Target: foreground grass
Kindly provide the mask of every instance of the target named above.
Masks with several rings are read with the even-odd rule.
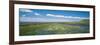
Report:
[[[86,30],[80,28],[82,27],[79,26],[74,26],[68,25],[57,23],[46,23],[48,24],[44,23],[42,24],[32,24],[24,25],[20,25],[20,35],[24,36],[25,35],[42,35],[55,34],[69,34],[82,33],[88,33],[89,31],[89,29],[84,29]]]

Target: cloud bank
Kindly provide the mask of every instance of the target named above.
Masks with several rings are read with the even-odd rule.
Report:
[[[50,14],[46,14],[46,16],[54,17],[63,18],[67,18],[78,19],[87,19],[89,18],[83,17],[82,17],[70,16],[58,15]]]

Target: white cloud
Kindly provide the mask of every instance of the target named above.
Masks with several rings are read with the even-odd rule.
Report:
[[[20,17],[20,22],[70,22],[74,20],[72,20],[60,19],[55,19],[43,18],[38,18],[26,17]]]
[[[57,15],[51,14],[47,14],[47,16],[58,17],[65,17],[62,15]]]
[[[54,17],[56,16],[52,14],[48,14],[45,16],[50,16]]]
[[[65,17],[62,15],[57,15],[54,17]]]
[[[63,18],[69,18],[80,19],[80,17],[76,17],[70,16],[66,16]]]
[[[36,15],[40,15],[40,14],[35,12],[34,14]]]
[[[85,17],[80,17],[70,16],[66,16],[63,18],[67,18],[78,19],[90,19]]]
[[[59,15],[49,14],[45,15],[48,16],[61,18],[66,18],[77,19],[88,19],[90,18],[83,17],[79,17],[75,16],[77,17],[73,16],[69,16]]]
[[[20,11],[25,12],[32,12],[32,10],[26,9],[20,9]]]

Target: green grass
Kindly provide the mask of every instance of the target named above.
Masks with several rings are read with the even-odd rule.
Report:
[[[87,19],[83,19],[85,20],[80,20],[80,22],[62,22],[65,24],[73,24],[78,25],[89,26],[89,20]]]
[[[72,26],[70,25],[66,26],[65,24],[55,23],[43,23],[39,24],[32,24],[24,25],[20,25],[20,34],[21,36],[28,35],[42,35],[55,34],[67,34],[80,33],[88,33],[89,32],[89,28],[88,30],[84,30],[80,28],[82,27],[78,26]]]
[[[42,35],[55,34],[69,34],[82,33],[89,33],[89,20],[82,20],[78,22],[51,22],[37,23],[33,22],[29,23],[30,22],[23,23],[25,22],[21,23],[20,22],[20,27],[19,28],[20,32],[19,35],[22,36],[26,35],[24,36],[29,35]],[[85,28],[84,29],[84,27],[85,27]]]

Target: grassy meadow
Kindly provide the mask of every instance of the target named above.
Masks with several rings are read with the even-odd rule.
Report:
[[[85,20],[81,20],[78,22],[20,22],[20,26],[19,24],[20,28],[19,26],[20,33],[19,34],[20,36],[33,35],[44,35],[57,34],[70,34],[83,33],[89,33],[89,20],[83,19]]]

